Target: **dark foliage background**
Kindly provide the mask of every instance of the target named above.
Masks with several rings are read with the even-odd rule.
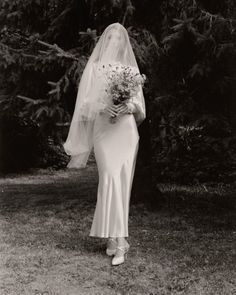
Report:
[[[147,74],[148,82],[144,89],[147,108],[147,120],[140,128],[140,133],[148,136],[141,147],[142,158],[150,156],[147,150],[151,151],[151,160],[147,162],[151,169],[154,184],[160,181],[173,181],[183,183],[214,181],[230,182],[235,180],[236,156],[236,115],[235,88],[236,42],[235,37],[236,19],[236,3],[232,0],[211,1],[203,0],[157,0],[111,0],[107,1],[97,0],[68,0],[2,0],[0,6],[0,114],[1,124],[0,137],[1,143],[0,168],[2,172],[26,169],[32,167],[65,167],[68,157],[64,154],[61,144],[65,138],[74,106],[78,84],[87,60],[98,38],[107,25],[117,21],[125,25],[129,33],[141,72]]]

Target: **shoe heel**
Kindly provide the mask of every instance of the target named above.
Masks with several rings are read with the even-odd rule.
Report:
[[[106,249],[106,253],[108,256],[112,256],[115,255],[116,250],[112,250]]]
[[[116,251],[116,247],[115,249],[112,249],[106,248],[106,253],[108,256],[112,256],[115,255]],[[108,241],[111,243],[116,245],[117,246],[116,240],[113,238],[108,238]],[[107,243],[107,247],[110,247],[108,245]]]

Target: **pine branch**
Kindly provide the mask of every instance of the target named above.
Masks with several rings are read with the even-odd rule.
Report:
[[[32,98],[21,95],[17,95],[17,97],[27,102],[28,103],[30,103],[34,105],[42,103],[46,102],[44,101],[46,100],[38,99],[32,99]]]
[[[53,45],[43,41],[39,40],[37,40],[38,43],[56,52],[56,56],[71,59],[75,61],[79,61],[79,58],[78,58],[74,55],[70,53],[65,51],[56,44],[53,44]],[[37,56],[32,54],[26,53],[25,54],[23,49],[19,49],[13,48],[8,45],[4,44],[5,43],[0,42],[0,46],[3,48],[15,53],[20,54],[21,56],[33,58],[37,58]],[[44,54],[48,54],[48,51],[40,50],[38,50],[39,53]]]
[[[54,45],[48,43],[44,41],[38,40],[37,42],[42,45],[46,47],[55,51],[57,56],[62,57],[68,58],[76,61],[79,61],[79,58],[78,58],[74,55],[70,53],[65,51],[56,44],[52,44]],[[49,52],[45,51],[39,50],[39,52],[45,54]]]
[[[219,19],[223,21],[234,22],[236,22],[236,19],[232,18],[226,18],[218,14],[213,14],[203,9],[200,9],[200,10],[202,14],[203,15],[215,20],[215,19]]]
[[[129,14],[132,15],[133,11],[135,8],[132,3],[131,0],[127,0],[127,4],[124,16],[123,15],[122,23],[120,24],[125,25],[125,23],[126,19]]]

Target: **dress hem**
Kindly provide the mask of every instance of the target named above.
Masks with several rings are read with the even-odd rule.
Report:
[[[89,234],[89,237],[93,237],[106,238],[112,237],[116,238],[123,237],[127,238],[130,236],[128,235],[105,235],[93,234]]]

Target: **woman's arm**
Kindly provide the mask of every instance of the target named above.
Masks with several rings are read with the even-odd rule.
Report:
[[[137,111],[137,107],[136,107],[135,103],[131,102],[127,102],[126,104],[128,108],[128,113],[130,113],[131,114],[136,112]]]
[[[140,84],[139,89],[139,90],[136,95],[131,98],[131,102],[133,103],[135,107],[134,116],[138,126],[139,126],[146,117],[146,113],[145,104],[144,100],[142,96],[142,87]]]

